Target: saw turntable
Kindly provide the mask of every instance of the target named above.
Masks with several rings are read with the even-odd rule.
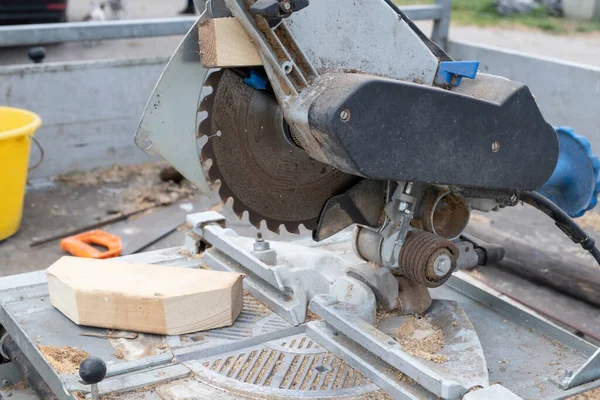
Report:
[[[390,0],[198,0],[195,5],[204,12],[171,59],[149,101],[136,136],[136,143],[150,154],[159,154],[208,196],[216,184],[222,202],[232,201],[233,212],[258,228],[294,233],[311,232],[313,237],[287,242],[239,236],[216,211],[189,215],[190,232],[183,247],[152,252],[123,258],[166,265],[197,267],[200,253],[210,268],[246,273],[244,311],[232,327],[167,338],[168,351],[132,362],[122,362],[73,331],[41,335],[41,342],[74,344],[110,362],[107,377],[98,384],[100,395],[152,386],[161,398],[236,398],[367,398],[391,396],[396,399],[560,399],[600,386],[600,352],[597,347],[573,335],[459,270],[492,264],[505,256],[503,248],[464,234],[472,210],[490,212],[524,202],[544,212],[570,238],[600,260],[595,241],[572,220],[597,205],[599,160],[592,152],[588,141],[568,128],[554,128],[546,122],[526,85],[479,72],[477,61],[455,61],[427,37]],[[2,323],[17,346],[35,366],[44,364],[32,339],[60,322],[56,310],[48,309],[28,321],[18,297],[33,301],[46,295],[42,277],[35,285],[7,284],[2,306]],[[234,17],[259,57],[261,65],[204,67],[199,56],[198,25]],[[36,367],[56,397],[69,398],[74,391],[90,392],[84,381]]]

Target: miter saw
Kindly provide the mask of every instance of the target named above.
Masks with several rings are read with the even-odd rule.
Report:
[[[597,205],[599,160],[591,151],[589,142],[568,128],[554,128],[545,121],[528,87],[499,76],[479,73],[477,61],[455,61],[427,37],[389,0],[215,0],[195,2],[202,13],[199,25],[213,18],[235,18],[258,52],[263,66],[209,69],[199,64],[198,25],[192,28],[167,66],[148,104],[135,141],[150,154],[159,154],[208,196],[212,194],[211,184],[219,183],[218,193],[224,203],[233,198],[233,211],[257,226],[279,233],[282,226],[292,234],[309,229],[315,242],[335,243],[336,234],[354,225],[351,241],[355,255],[350,258],[324,253],[323,249],[240,237],[226,227],[222,216],[207,213],[189,220],[199,238],[190,246],[213,246],[206,254],[211,267],[245,272],[250,290],[294,326],[305,322],[308,307],[325,319],[325,325],[312,331],[333,346],[346,347],[334,338],[338,332],[413,379],[425,392],[446,398],[458,398],[488,382],[485,364],[478,363],[481,353],[469,358],[456,351],[452,370],[473,362],[473,369],[459,378],[447,379],[448,365],[440,369],[407,354],[385,333],[405,322],[404,318],[381,325],[376,309],[402,316],[424,313],[441,325],[455,317],[470,326],[460,306],[432,300],[428,289],[442,286],[457,269],[493,263],[503,258],[503,249],[464,234],[472,210],[487,212],[525,202],[548,214],[569,237],[600,260],[594,240],[571,220]],[[403,393],[409,398],[422,398],[405,388]]]

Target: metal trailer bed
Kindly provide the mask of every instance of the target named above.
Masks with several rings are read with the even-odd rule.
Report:
[[[334,328],[336,316],[311,305],[312,310],[326,316],[325,320],[314,320],[295,326],[290,323],[290,312],[268,298],[263,282],[250,271],[244,282],[245,291],[243,311],[232,326],[198,333],[167,337],[140,334],[136,339],[115,339],[81,336],[82,331],[104,334],[106,330],[76,326],[51,305],[48,296],[45,271],[0,278],[0,322],[6,331],[1,343],[13,342],[30,365],[25,367],[36,371],[56,398],[67,399],[84,396],[91,391],[74,373],[57,373],[40,351],[40,346],[69,346],[102,358],[108,365],[108,375],[99,385],[100,395],[130,399],[235,398],[366,398],[385,398],[384,391],[399,399],[436,398],[374,353],[367,338],[358,345],[347,337],[352,332]],[[523,399],[559,399],[600,386],[600,380],[582,384],[600,372],[600,352],[597,347],[573,335],[459,270],[444,287],[432,290],[432,298],[456,301],[465,311],[479,337],[487,364],[490,382],[500,384]],[[226,254],[228,236],[213,232],[212,236],[195,229],[186,236],[185,246],[127,256],[123,260],[193,268],[205,268],[204,263],[213,269],[240,270],[239,259],[245,257],[243,250],[232,259],[230,252]],[[0,365],[0,373],[4,378],[0,395],[17,399],[36,398],[31,390],[5,391],[6,387],[23,378],[14,362]],[[349,249],[350,236],[347,231],[323,243],[308,246],[341,255],[351,263],[355,257]],[[467,394],[464,399],[507,399],[506,394],[495,393],[496,385]],[[211,245],[204,253],[190,254],[189,249],[207,242]],[[448,351],[470,351],[459,343],[447,343]],[[441,372],[442,384],[458,371]]]

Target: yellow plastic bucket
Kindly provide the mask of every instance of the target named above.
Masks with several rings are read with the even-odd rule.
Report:
[[[27,176],[31,138],[42,123],[38,114],[25,110],[8,107],[0,107],[0,240],[6,239],[18,231],[21,221]]]

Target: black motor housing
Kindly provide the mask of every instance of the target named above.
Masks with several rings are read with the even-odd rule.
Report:
[[[453,90],[356,73],[333,73],[320,76],[313,85],[321,86],[308,108],[308,119],[312,137],[305,141],[305,150],[326,158],[328,163],[345,172],[375,180],[411,181],[501,190],[534,190],[542,186],[552,174],[558,158],[559,146],[557,136],[553,129],[544,119],[527,86],[499,77],[483,74],[471,81],[464,79],[460,87]]]

